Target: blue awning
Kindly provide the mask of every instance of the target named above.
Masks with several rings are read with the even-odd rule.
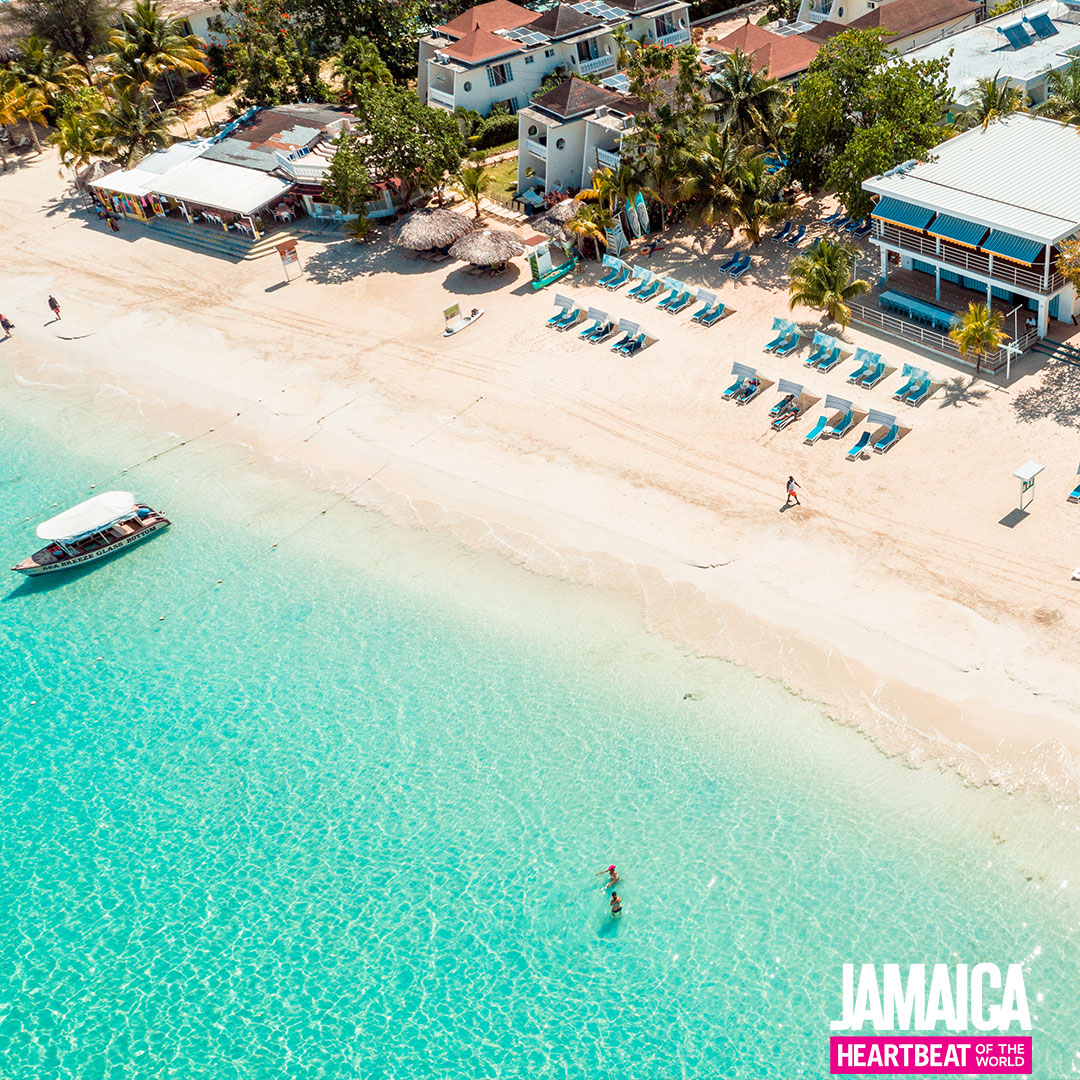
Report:
[[[923,231],[934,216],[934,211],[930,210],[889,197],[882,197],[872,211],[871,217],[901,226]]]
[[[974,223],[963,219],[939,213],[928,230],[933,235],[956,242],[962,245],[975,248],[989,229],[986,225]]]
[[[1030,266],[1042,252],[1045,245],[1040,242],[1017,236],[995,229],[979,246],[985,251]]]

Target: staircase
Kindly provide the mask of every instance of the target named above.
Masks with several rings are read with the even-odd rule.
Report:
[[[276,229],[254,241],[240,233],[232,232],[200,225],[189,225],[186,221],[167,217],[158,217],[145,225],[154,239],[236,262],[256,259],[275,252],[275,245],[295,238],[288,230]]]
[[[1047,339],[1041,339],[1032,346],[1031,351],[1037,353],[1048,356],[1054,359],[1075,365],[1080,367],[1080,348],[1068,344],[1055,342]]]

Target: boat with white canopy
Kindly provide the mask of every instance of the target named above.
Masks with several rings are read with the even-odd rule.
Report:
[[[41,523],[36,530],[36,535],[47,542],[44,547],[12,568],[16,572],[32,576],[55,572],[97,560],[138,542],[168,527],[171,521],[147,505],[136,503],[132,492],[110,491],[95,496]]]

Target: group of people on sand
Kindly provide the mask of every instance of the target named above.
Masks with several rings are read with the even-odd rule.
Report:
[[[4,314],[0,313],[0,327],[3,331],[3,337],[6,338],[12,337],[15,324],[8,319]],[[54,296],[50,295],[48,298],[48,305],[53,314],[55,321],[60,321],[61,317],[60,310],[60,305]]]
[[[620,879],[615,865],[613,864],[604,870],[597,872],[596,876],[600,876],[607,875],[607,879],[603,884],[604,890],[611,888],[609,903],[612,916],[616,917],[622,912],[622,901],[614,887]]]

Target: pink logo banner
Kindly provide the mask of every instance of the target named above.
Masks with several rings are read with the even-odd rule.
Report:
[[[833,1036],[830,1041],[830,1072],[835,1075],[872,1075],[876,1074],[935,1075],[975,1074],[988,1076],[1005,1075],[1030,1075],[1032,1071],[1032,1037],[940,1037],[914,1038],[898,1036],[863,1037],[857,1036]]]

